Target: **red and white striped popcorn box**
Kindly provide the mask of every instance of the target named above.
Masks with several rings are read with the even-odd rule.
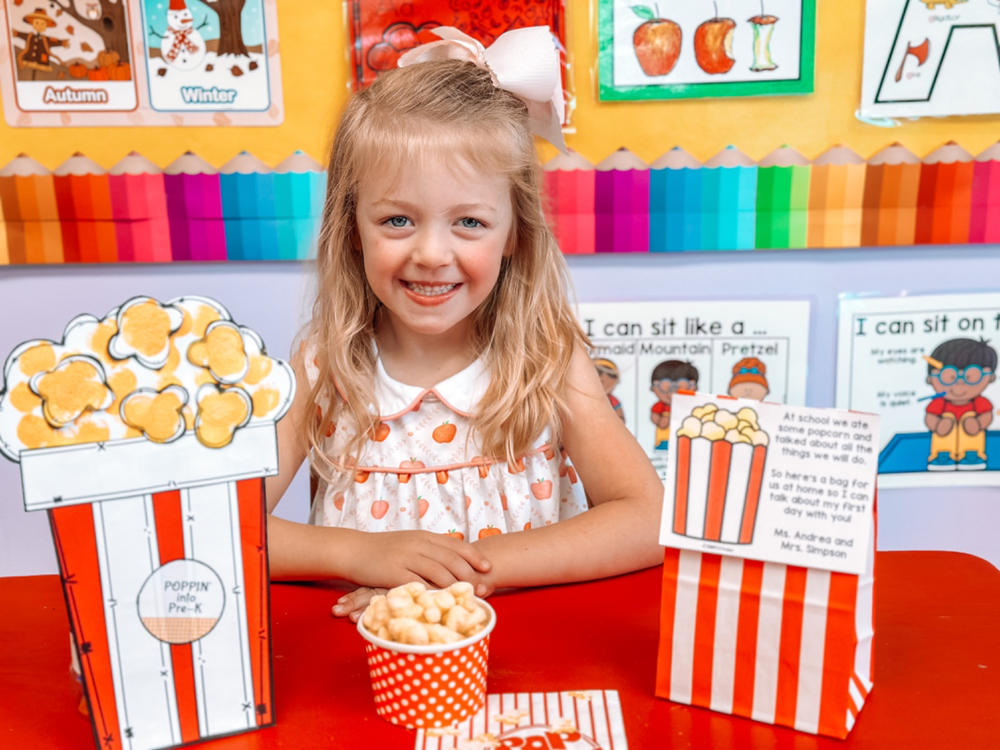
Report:
[[[767,445],[755,445],[679,435],[676,440],[678,473],[675,486],[674,531],[679,534],[711,541],[720,541],[732,544],[752,544],[757,508],[760,498],[767,452]]]
[[[872,686],[873,610],[873,548],[865,574],[856,575],[667,547],[664,562],[656,695],[667,699],[838,738],[847,737]]]
[[[294,394],[294,377],[287,363],[267,357],[257,334],[233,323],[224,307],[208,298],[185,297],[165,303],[137,296],[100,319],[84,314],[70,321],[61,341],[32,340],[12,351],[4,367],[5,391],[0,392],[0,453],[19,463],[25,510],[48,510],[76,652],[76,659],[97,743],[105,750],[152,750],[255,729],[273,723],[266,537],[263,478],[278,472],[276,421],[284,414]]]

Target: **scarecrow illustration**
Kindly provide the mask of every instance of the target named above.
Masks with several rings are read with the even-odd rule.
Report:
[[[35,8],[33,12],[25,15],[23,20],[32,26],[34,32],[12,31],[13,36],[23,39],[25,43],[24,47],[17,55],[18,68],[49,73],[53,71],[51,51],[52,47],[67,45],[68,41],[47,36],[44,32],[56,26],[56,21],[47,15],[43,8]]]

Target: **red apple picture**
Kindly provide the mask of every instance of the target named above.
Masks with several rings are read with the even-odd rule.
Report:
[[[645,21],[635,29],[633,36],[633,45],[639,65],[647,76],[662,76],[670,73],[676,63],[681,51],[682,32],[680,25],[669,19],[659,17],[658,9],[652,11],[648,6],[636,5],[631,8],[634,13]]]
[[[717,12],[714,17],[705,21],[696,28],[694,39],[695,56],[698,66],[708,74],[723,74],[729,71],[735,63],[732,53],[733,33],[737,23],[731,18],[719,18]]]

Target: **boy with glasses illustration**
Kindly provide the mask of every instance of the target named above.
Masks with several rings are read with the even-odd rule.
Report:
[[[655,426],[654,450],[666,450],[668,446],[671,402],[673,393],[679,390],[693,391],[697,389],[699,373],[697,369],[692,363],[678,360],[670,360],[657,363],[651,374],[651,391],[657,396],[657,401],[650,409],[650,420]]]
[[[952,339],[937,346],[930,356],[924,357],[928,364],[927,382],[935,391],[926,409],[925,424],[931,432],[931,444],[927,467],[928,471],[972,470],[985,470],[987,465],[986,444],[986,430],[993,420],[993,405],[981,393],[994,381],[998,358],[997,352],[984,340]]]

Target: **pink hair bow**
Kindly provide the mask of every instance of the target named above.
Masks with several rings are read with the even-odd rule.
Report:
[[[430,42],[408,50],[398,58],[399,67],[435,60],[452,59],[468,60],[489,71],[496,86],[516,95],[527,106],[531,131],[547,140],[562,151],[566,151],[561,128],[565,107],[562,90],[559,59],[556,43],[548,26],[534,26],[510,30],[500,35],[488,49],[478,41],[455,27],[437,27],[431,31],[443,40]]]

